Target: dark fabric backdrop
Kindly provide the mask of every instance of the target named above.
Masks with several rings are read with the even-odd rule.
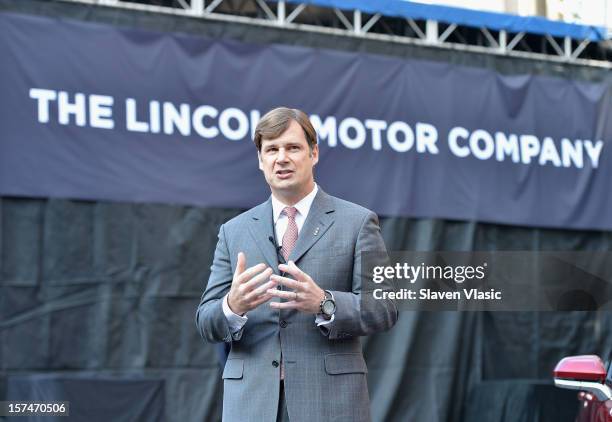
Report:
[[[0,198],[0,400],[6,399],[27,376],[35,385],[42,373],[64,381],[87,376],[99,402],[114,397],[106,380],[163,380],[166,421],[214,421],[220,419],[222,386],[214,346],[203,343],[195,329],[194,312],[207,279],[219,225],[242,211],[234,209],[204,209],[184,206],[14,198]],[[553,388],[551,371],[558,359],[569,354],[597,353],[605,358],[612,350],[612,317],[609,313],[585,312],[549,313],[507,313],[403,312],[393,331],[364,339],[374,421],[569,421],[577,408],[576,393]],[[203,20],[63,3],[58,1],[0,0],[0,9],[134,26],[156,30],[178,31],[257,42],[272,42],[369,52],[487,67],[506,74],[537,73],[586,80],[603,80],[607,73],[600,69],[420,47]],[[611,250],[611,233],[536,229],[465,222],[381,217],[381,227],[389,250]],[[136,413],[112,420],[142,420]],[[86,406],[90,403],[73,399],[73,406]],[[107,420],[101,407],[100,420]]]
[[[2,198],[0,202],[1,258],[0,305],[0,397],[4,397],[12,377],[42,373],[64,376],[82,372],[92,377],[157,378],[165,379],[165,405],[168,421],[206,421],[219,419],[221,391],[220,374],[214,347],[201,341],[194,325],[194,312],[208,275],[219,224],[238,214],[239,210],[58,200]],[[505,403],[535,384],[551,384],[551,370],[558,359],[568,354],[595,353],[605,354],[612,350],[612,317],[607,313],[513,313],[403,312],[393,331],[368,338],[364,344],[368,364],[373,413],[376,421],[462,421],[484,409],[497,408],[502,412]],[[390,249],[443,250],[610,249],[611,234],[527,229],[462,222],[381,218],[382,232]],[[480,403],[481,396],[472,394],[482,382],[506,381],[500,384],[487,384],[486,393],[500,389],[494,400]],[[558,407],[563,389],[554,398],[538,405]],[[573,391],[566,402],[570,412],[577,407]],[[503,417],[475,420],[553,420]],[[528,406],[527,400],[517,400],[520,405]],[[99,396],[107,394],[101,385]]]

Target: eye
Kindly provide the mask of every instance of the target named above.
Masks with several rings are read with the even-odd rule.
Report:
[[[299,151],[301,149],[300,146],[296,145],[291,145],[289,149],[292,151]]]

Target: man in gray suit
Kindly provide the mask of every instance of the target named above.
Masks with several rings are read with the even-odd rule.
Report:
[[[207,341],[231,343],[231,350],[223,372],[224,385],[223,418],[224,422],[265,421],[317,422],[338,421],[371,421],[366,376],[367,370],[358,337],[392,328],[398,318],[397,310],[393,301],[373,299],[371,294],[362,291],[362,251],[386,252],[376,215],[367,209],[327,194],[314,182],[313,169],[319,157],[316,133],[307,116],[297,109],[277,108],[264,115],[255,129],[254,141],[258,151],[259,166],[273,194],[266,202],[234,218],[221,226],[209,280],[196,314],[196,325]]]

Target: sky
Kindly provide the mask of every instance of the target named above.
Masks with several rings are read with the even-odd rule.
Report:
[[[547,0],[548,18],[552,19],[591,25],[612,27],[612,0]],[[501,12],[516,13],[522,15],[531,15],[535,14],[535,0],[417,0],[421,3],[445,5],[497,12]]]

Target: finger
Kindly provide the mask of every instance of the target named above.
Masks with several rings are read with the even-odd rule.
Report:
[[[292,300],[296,301],[297,299],[296,292],[292,291],[286,291],[275,289],[269,289],[268,288],[267,293],[272,296],[281,298],[283,299]]]
[[[247,293],[252,291],[262,284],[263,282],[268,281],[273,273],[272,269],[268,267],[264,271],[245,282],[242,287],[243,292]]]
[[[258,287],[248,294],[248,299],[253,299],[257,298],[263,294],[268,294],[266,293],[270,290],[276,290],[275,288],[277,284],[276,282],[272,281],[267,281],[269,282],[265,283]]]
[[[307,273],[303,271],[296,265],[294,261],[289,261],[289,265],[293,267],[297,274],[296,278],[300,281],[305,282],[312,281],[311,277]]]
[[[245,270],[240,274],[239,274],[237,279],[240,284],[248,281],[256,275],[266,269],[266,265],[263,263],[259,263],[259,264],[252,266]]]
[[[279,265],[279,269],[280,271],[288,273],[292,275],[296,280],[304,282],[305,281],[305,273],[299,269],[293,261],[289,261],[288,265],[286,264],[281,264]]]
[[[237,258],[237,263],[234,275],[234,279],[236,279],[240,274],[244,272],[246,265],[246,257],[244,253],[243,252],[239,252]]]
[[[293,279],[276,275],[271,275],[270,278],[278,283],[287,287],[291,289],[298,290],[303,290],[304,288],[303,284]]]
[[[297,302],[293,301],[289,301],[287,302],[272,302],[270,303],[270,307],[276,309],[298,309],[299,305]]]
[[[272,296],[266,293],[262,295],[252,303],[253,308],[255,308],[265,302],[266,302],[272,298]]]

